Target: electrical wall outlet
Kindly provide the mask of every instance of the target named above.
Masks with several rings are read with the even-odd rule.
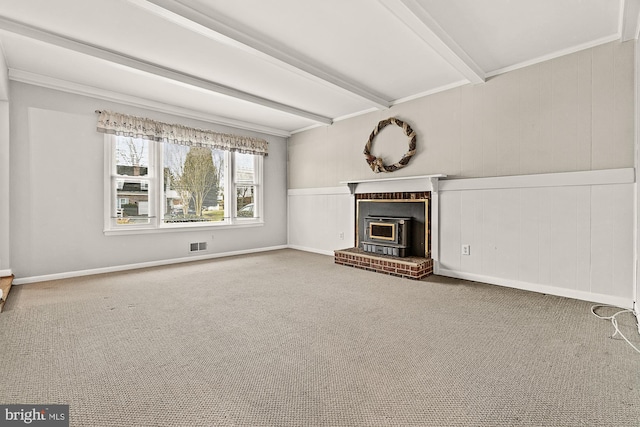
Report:
[[[340,240],[344,240],[344,232],[340,232],[339,234],[339,238]]]
[[[466,244],[464,245],[462,245],[461,250],[462,255],[465,255],[469,256],[470,254],[470,245]]]

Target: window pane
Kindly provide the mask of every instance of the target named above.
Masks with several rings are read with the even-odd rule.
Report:
[[[249,217],[251,218],[256,217],[255,200],[255,186],[241,185],[236,186],[237,194],[237,210],[236,217]]]
[[[116,182],[117,193],[116,198],[116,223],[124,225],[149,224],[149,181],[143,180],[135,180],[117,179]]]
[[[224,180],[224,152],[204,147],[191,147],[165,143],[163,160],[164,182],[164,223],[196,222],[215,222],[224,220],[223,184]]]
[[[119,175],[134,176],[147,176],[149,165],[149,141],[127,137],[118,137],[116,140],[116,148],[115,152],[116,162],[116,173]]]
[[[235,152],[235,168],[236,172],[235,183],[255,183],[255,155],[249,154],[239,153]]]

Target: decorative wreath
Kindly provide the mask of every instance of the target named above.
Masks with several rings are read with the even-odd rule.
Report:
[[[404,167],[408,164],[411,158],[416,153],[416,133],[407,123],[395,118],[389,118],[379,122],[370,135],[363,153],[365,154],[366,160],[370,167],[375,173],[384,172],[392,172]],[[409,149],[398,162],[388,166],[384,164],[382,159],[372,155],[370,151],[372,143],[377,134],[385,127],[392,123],[403,128],[404,133],[409,137]]]

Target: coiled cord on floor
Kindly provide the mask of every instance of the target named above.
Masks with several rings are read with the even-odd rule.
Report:
[[[636,352],[640,353],[640,350],[629,341],[620,330],[618,326],[617,316],[623,313],[628,312],[633,314],[633,311],[629,309],[623,309],[610,316],[603,316],[596,313],[596,309],[606,307],[614,308],[615,309],[619,307],[608,306],[606,305],[593,305],[591,308],[591,313],[600,319],[606,320],[610,320],[615,329],[615,333],[610,337],[613,338],[618,335],[624,339]]]

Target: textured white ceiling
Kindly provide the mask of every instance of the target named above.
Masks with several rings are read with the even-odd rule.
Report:
[[[489,76],[585,48],[623,38],[625,33],[637,37],[638,0],[483,0],[238,0],[55,0],[0,0],[0,42],[11,79],[167,110],[173,109],[206,119],[282,135],[376,109],[466,83],[480,84]]]

